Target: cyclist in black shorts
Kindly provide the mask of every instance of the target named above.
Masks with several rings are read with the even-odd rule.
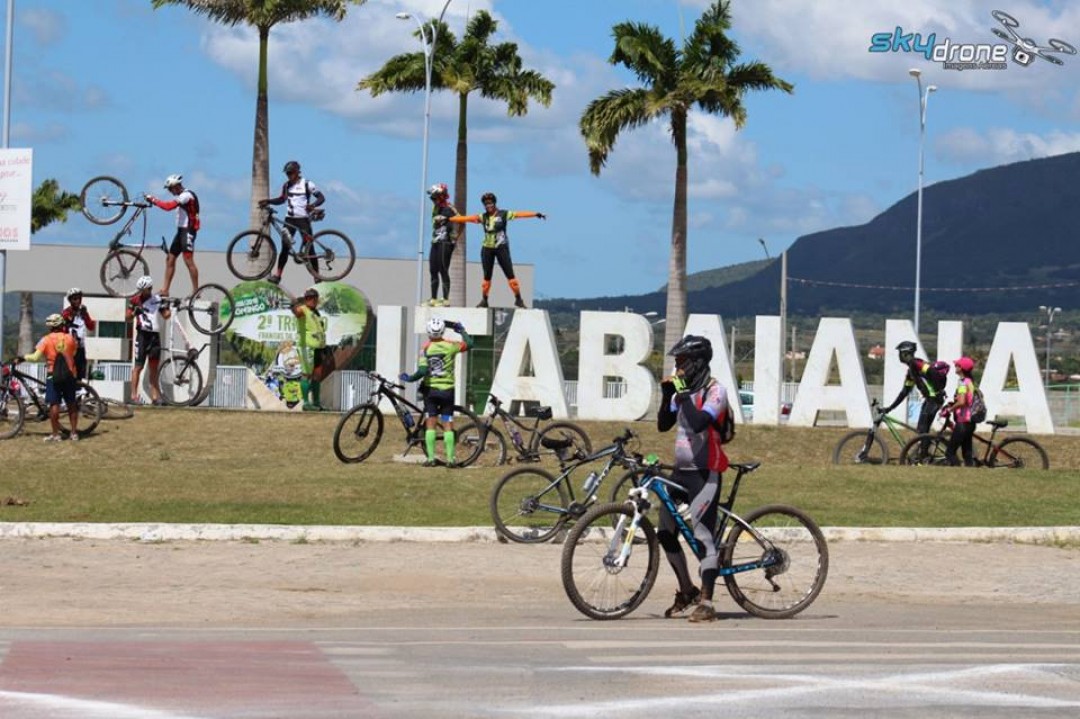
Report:
[[[515,219],[536,217],[542,220],[547,218],[542,212],[498,210],[497,199],[493,193],[487,192],[480,198],[485,210],[481,215],[458,216],[449,218],[450,223],[474,223],[481,224],[484,230],[481,252],[481,258],[484,276],[482,284],[482,299],[477,306],[483,308],[489,307],[488,298],[494,266],[497,261],[502,270],[515,297],[515,307],[526,308],[525,303],[520,293],[520,285],[515,276],[508,243],[507,228],[508,222]]]
[[[444,306],[449,304],[450,284],[450,263],[456,244],[456,231],[451,230],[448,219],[459,214],[450,203],[447,185],[442,182],[431,187],[427,192],[434,204],[432,211],[432,242],[429,258],[429,266],[431,282],[431,295],[430,306]],[[441,279],[443,299],[438,298]]]
[[[194,192],[182,185],[182,176],[178,174],[168,176],[163,186],[173,195],[174,199],[165,201],[156,199],[153,195],[147,194],[144,198],[156,207],[168,211],[177,209],[177,229],[166,259],[166,267],[163,286],[160,294],[168,297],[174,275],[177,256],[183,255],[191,280],[193,293],[199,286],[199,273],[193,257],[196,235],[200,228],[199,201]]]
[[[167,320],[172,312],[159,294],[153,293],[153,279],[147,275],[138,279],[136,283],[137,293],[130,301],[127,311],[127,317],[134,320],[136,328],[134,352],[135,358],[131,376],[131,387],[130,396],[132,404],[144,404],[139,394],[142,367],[149,362],[151,404],[158,405],[163,404],[158,391],[158,373],[161,349],[159,316]]]
[[[321,217],[323,210],[315,210],[325,202],[325,197],[315,184],[302,177],[300,164],[295,161],[289,161],[284,166],[283,170],[287,177],[279,196],[258,201],[259,206],[287,204],[287,216],[284,224],[293,231],[293,238],[298,231],[302,239],[302,247],[306,248],[312,237],[312,220]],[[286,264],[289,258],[289,246],[283,247],[278,257],[276,271],[268,279],[271,283],[279,284]],[[284,241],[288,244],[291,238],[283,237]]]

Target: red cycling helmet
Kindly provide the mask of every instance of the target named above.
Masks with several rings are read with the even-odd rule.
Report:
[[[964,356],[954,361],[954,366],[970,374],[974,368],[974,361],[969,357]]]

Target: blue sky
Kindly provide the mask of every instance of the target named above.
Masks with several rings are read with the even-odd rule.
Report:
[[[740,132],[726,119],[696,114],[691,122],[689,271],[763,258],[760,236],[774,255],[808,232],[863,223],[917,187],[918,90],[907,69],[917,66],[939,90],[929,98],[925,184],[965,175],[982,167],[1080,150],[1080,56],[1061,55],[1062,67],[1037,59],[1029,68],[1010,63],[1007,70],[948,70],[917,53],[869,53],[871,35],[897,28],[959,43],[995,43],[993,10],[1003,10],[1018,21],[1023,34],[1044,45],[1053,37],[1080,48],[1080,2],[1021,0],[907,0],[734,0],[734,35],[747,59],[762,60],[795,86],[795,94],[770,93],[747,96],[748,122]],[[258,40],[248,28],[224,28],[179,7],[153,11],[148,0],[16,0],[11,145],[35,148],[35,183],[52,176],[73,193],[95,174],[116,175],[134,192],[160,190],[163,177],[179,171],[202,202],[201,248],[221,249],[247,222]],[[504,107],[473,97],[470,106],[470,212],[482,191],[494,190],[505,208],[547,212],[548,221],[523,220],[510,227],[514,260],[535,265],[538,297],[583,297],[653,291],[666,282],[675,156],[663,123],[622,134],[602,176],[592,177],[576,123],[588,101],[636,80],[606,61],[612,49],[611,26],[625,20],[650,23],[677,40],[708,3],[702,0],[451,0],[446,19],[459,36],[467,13],[488,8],[500,22],[497,40],[515,40],[526,63],[556,83],[552,107],[532,105],[527,118],[506,118]],[[365,257],[416,257],[424,94],[372,97],[353,88],[393,54],[419,50],[412,23],[393,18],[398,11],[438,14],[443,0],[371,0],[340,23],[318,20],[275,27],[270,38],[270,145],[272,182],[279,182],[284,161],[295,158],[328,196],[329,226],[346,231]],[[448,93],[433,95],[428,182],[452,182],[457,104]],[[35,242],[107,243],[109,232],[76,215],[37,234]],[[151,221],[151,236],[171,234],[172,216],[156,211]],[[478,242],[473,241],[468,259],[478,260]]]

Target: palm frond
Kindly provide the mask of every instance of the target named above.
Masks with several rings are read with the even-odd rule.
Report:
[[[359,82],[356,89],[369,91],[373,97],[389,92],[413,92],[425,90],[426,84],[426,71],[424,54],[420,52],[399,55],[392,57],[379,69]],[[439,78],[433,71],[432,83],[434,87]]]
[[[244,24],[266,29],[280,23],[286,23],[321,16],[337,21],[343,20],[350,5],[357,6],[363,5],[367,0],[152,0],[152,5],[155,9],[172,5],[185,7],[196,14],[203,15],[221,24],[230,25]]]
[[[579,128],[588,149],[591,173],[598,175],[606,163],[607,158],[614,146],[618,136],[622,131],[635,128],[645,124],[662,112],[661,106],[651,100],[651,94],[648,90],[639,88],[626,88],[612,91],[590,103],[580,118]]]
[[[624,22],[613,26],[613,34],[615,41],[615,48],[608,62],[614,64],[621,64],[633,72],[643,84],[653,86],[665,86],[673,84],[674,76],[680,61],[679,54],[673,41],[662,34],[656,27],[638,23]]]

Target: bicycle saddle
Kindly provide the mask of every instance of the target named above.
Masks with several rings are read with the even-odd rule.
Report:
[[[744,474],[752,472],[761,466],[761,461],[756,462],[744,463],[741,464],[737,463],[731,463],[730,467],[734,468]]]
[[[1008,420],[998,420],[994,419],[996,420],[991,420],[985,423],[995,428],[1000,429],[1008,426],[1009,423]]]
[[[556,451],[570,448],[573,444],[573,441],[569,439],[559,439],[548,437],[543,437],[541,440],[541,446],[547,449]]]

